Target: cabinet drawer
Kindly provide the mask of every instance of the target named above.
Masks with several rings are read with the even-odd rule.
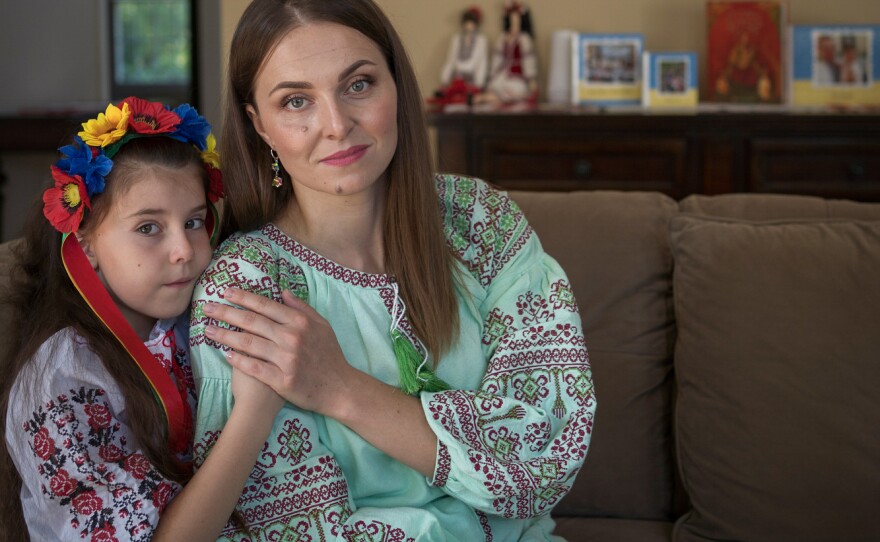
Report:
[[[750,189],[756,192],[798,193],[863,200],[880,200],[880,138],[830,138],[826,140],[816,138],[806,141],[793,139],[757,139],[752,143]]]
[[[659,190],[672,194],[679,193],[685,180],[686,141],[678,138],[637,140],[632,138],[549,139],[538,136],[531,138],[502,136],[481,138],[479,149],[478,174],[488,180],[508,188],[532,188],[550,190],[563,190],[609,188],[625,190]]]

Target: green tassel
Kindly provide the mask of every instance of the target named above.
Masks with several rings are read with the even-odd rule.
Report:
[[[399,369],[400,387],[406,394],[412,395],[422,390],[427,391],[441,391],[449,389],[448,384],[434,374],[426,364],[417,374],[416,372],[421,364],[423,358],[413,345],[398,329],[391,332],[392,346]]]

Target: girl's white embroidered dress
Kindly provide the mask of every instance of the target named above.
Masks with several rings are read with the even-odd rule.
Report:
[[[120,388],[82,337],[70,327],[53,334],[39,349],[19,375],[12,389],[6,419],[6,445],[19,473],[24,473],[20,497],[31,541],[94,541],[147,541],[151,539],[162,510],[180,490],[180,485],[164,478],[146,458],[129,425],[126,407]],[[187,397],[191,410],[195,411],[195,390],[187,354],[187,321],[185,317],[158,321],[145,344]],[[178,457],[183,461],[192,460],[189,449]]]

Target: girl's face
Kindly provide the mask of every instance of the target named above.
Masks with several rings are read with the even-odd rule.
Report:
[[[102,221],[84,233],[81,239],[84,251],[122,313],[138,334],[145,339],[158,319],[175,317],[187,310],[195,282],[206,267],[211,257],[210,239],[205,224],[207,209],[204,185],[199,166],[191,165],[183,169],[168,169],[161,167],[144,168],[135,174],[139,176],[124,193],[115,195],[113,203]]]
[[[397,89],[384,57],[375,43],[354,29],[333,23],[314,23],[294,29],[282,38],[258,74],[254,86],[254,104],[246,107],[258,134],[278,153],[281,163],[292,179],[299,195],[307,191],[333,195],[348,196],[377,188],[377,181],[382,178],[397,148]]]

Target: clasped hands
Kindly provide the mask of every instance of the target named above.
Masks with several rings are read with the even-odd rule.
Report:
[[[223,293],[223,298],[241,308],[209,302],[204,305],[204,312],[213,319],[226,323],[239,329],[235,331],[212,325],[206,327],[205,334],[211,339],[230,348],[226,358],[233,367],[271,387],[277,394],[298,407],[331,417],[338,417],[333,408],[338,408],[345,389],[346,375],[355,370],[346,361],[334,332],[329,323],[310,306],[287,291],[282,292],[282,303],[236,288],[228,288]]]

